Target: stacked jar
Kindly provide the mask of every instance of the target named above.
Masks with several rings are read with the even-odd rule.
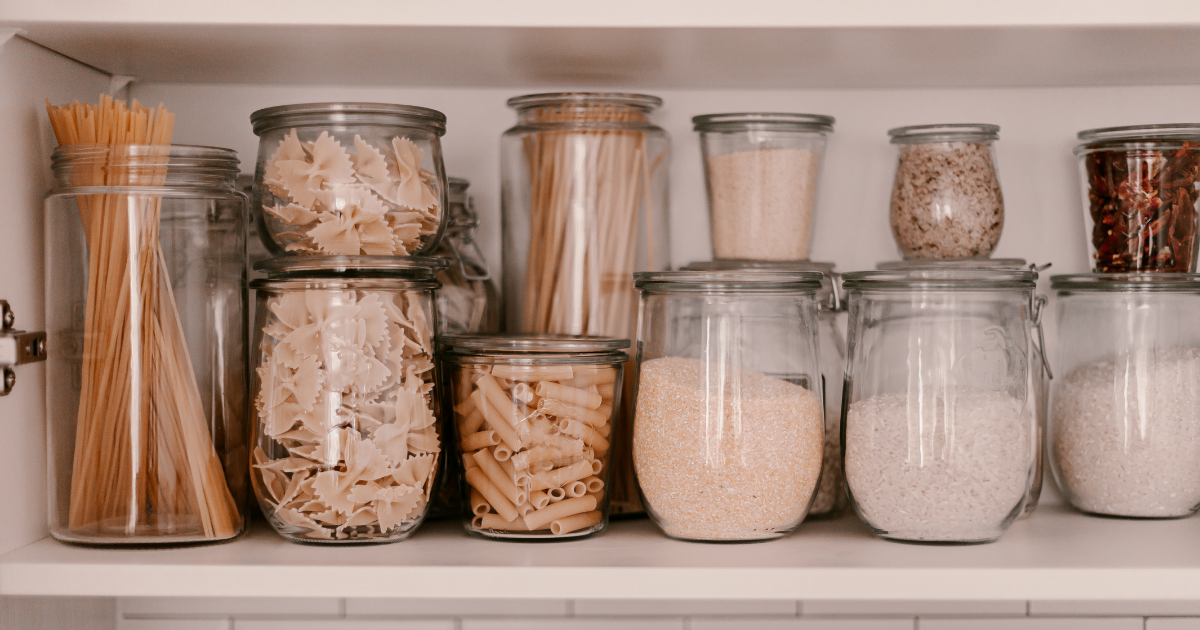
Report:
[[[256,418],[251,466],[255,494],[269,523],[288,540],[309,543],[386,543],[408,538],[426,516],[441,471],[443,443],[433,345],[438,322],[435,275],[449,265],[445,259],[421,256],[436,250],[447,222],[447,194],[439,139],[445,129],[445,116],[427,108],[373,103],[318,103],[267,108],[250,116],[260,144],[252,205],[260,237],[276,258],[258,264],[268,277],[250,283],[257,294],[252,388]]]
[[[439,333],[499,333],[501,328],[501,307],[499,293],[488,265],[474,237],[479,223],[472,198],[468,192],[469,182],[464,179],[450,177],[448,181],[448,223],[445,236],[433,255],[447,259],[451,264],[437,276],[442,285],[438,295]]]

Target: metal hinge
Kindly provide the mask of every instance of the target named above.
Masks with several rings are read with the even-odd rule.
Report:
[[[6,300],[0,300],[0,366],[4,376],[0,384],[0,396],[7,396],[15,388],[16,378],[14,368],[19,365],[46,360],[46,332],[28,332],[14,329],[15,315]]]

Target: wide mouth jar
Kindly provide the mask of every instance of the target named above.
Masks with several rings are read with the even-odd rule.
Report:
[[[1000,127],[994,124],[972,123],[965,124],[941,124],[917,125],[894,128],[887,131],[891,143],[899,145],[913,144],[958,142],[965,143],[988,143],[997,141]]]

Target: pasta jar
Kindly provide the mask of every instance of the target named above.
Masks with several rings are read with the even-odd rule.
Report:
[[[440,140],[445,131],[446,117],[440,112],[423,107],[376,103],[313,103],[270,107],[251,114],[254,133],[260,138],[252,207],[260,238],[274,255],[365,255],[392,256],[427,255],[435,249],[445,228],[446,184]]]
[[[47,372],[46,383],[50,532],[57,540],[84,544],[133,545],[215,542],[234,538],[245,532],[249,505],[246,373],[246,197],[234,188],[239,163],[234,150],[208,147],[124,145],[61,145],[52,156],[56,184],[45,203]]]
[[[989,542],[1001,536],[1025,508],[1037,466],[1037,379],[1045,366],[1034,363],[1041,337],[1039,300],[1035,295],[1035,270],[960,269],[917,269],[906,271],[870,271],[843,274],[849,307],[848,348],[842,424],[846,481],[852,507],[875,535],[891,540],[966,543]]]
[[[473,335],[446,335],[439,337],[439,357],[451,388],[447,415],[453,414],[470,512],[463,524],[469,533],[486,538],[522,540],[580,538],[601,532],[607,526],[611,440],[620,405],[619,395],[628,340],[597,337],[560,335],[489,336]]]
[[[695,131],[699,133],[710,212],[712,244],[716,259],[808,260],[812,240],[812,228],[820,173],[828,134],[833,131],[834,117],[822,115],[786,113],[727,113],[697,116],[692,119]]]
[[[716,260],[705,262],[693,262],[682,269],[689,271],[811,271],[822,273],[821,288],[817,293],[820,382],[824,403],[825,425],[825,440],[820,481],[811,507],[807,518],[833,516],[841,512],[846,507],[840,436],[840,414],[845,355],[845,308],[839,294],[839,276],[834,271],[834,263],[802,261],[786,262],[747,260]]]
[[[912,125],[888,131],[892,143],[899,146],[899,156],[890,207],[890,222],[894,238],[905,259],[937,258],[988,257],[1000,240],[1004,219],[1004,205],[996,169],[993,142],[998,139],[999,126],[986,124]]]
[[[437,278],[442,285],[438,295],[439,333],[496,333],[500,331],[501,307],[499,293],[488,266],[474,237],[479,221],[468,191],[469,181],[458,178],[448,178],[448,225],[445,236],[433,255],[447,259],[451,263]]]
[[[1200,504],[1200,331],[1195,324],[1200,313],[1200,274],[1144,273],[1140,274],[1090,274],[1053,276],[1052,287],[1057,291],[1058,351],[1057,364],[1064,376],[1055,383],[1052,394],[1049,454],[1052,472],[1067,501],[1085,513],[1138,518],[1174,518],[1192,515]]]
[[[442,448],[432,342],[437,323],[435,274],[446,265],[443,259],[356,257],[295,257],[269,260],[260,265],[270,276],[250,283],[257,296],[252,390],[256,418],[251,469],[255,495],[268,522],[287,540],[308,543],[383,543],[403,540],[413,533],[425,516],[438,474]]]
[[[822,468],[824,423],[818,352],[818,294],[823,274],[813,272],[678,271],[636,274],[636,285],[641,291],[633,449],[635,470],[647,512],[662,531],[672,538],[701,541],[754,541],[783,537],[799,525],[813,502]]]
[[[1200,124],[1169,124],[1104,128],[1080,131],[1077,138],[1083,143],[1076,147],[1082,185],[1082,200],[1093,271],[1109,273],[1160,272],[1190,273],[1196,271],[1200,214],[1197,210],[1200,190]]]

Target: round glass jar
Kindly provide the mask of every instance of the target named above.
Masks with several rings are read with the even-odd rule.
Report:
[[[447,259],[451,265],[437,276],[442,285],[438,295],[439,333],[498,333],[501,328],[501,306],[500,295],[483,255],[474,237],[479,221],[468,191],[469,181],[458,178],[448,178],[448,226],[444,237],[433,255]]]
[[[257,304],[252,385],[256,418],[251,468],[254,491],[267,521],[283,536],[292,542],[345,544],[394,542],[410,536],[425,518],[441,465],[442,437],[437,401],[438,381],[433,362],[433,337],[436,330],[435,275],[445,263],[386,257],[376,261],[390,266],[373,270],[363,257],[278,258],[261,265],[270,277],[253,281]]]
[[[645,507],[654,522],[671,538],[701,541],[752,541],[779,538],[794,530],[805,517],[816,494],[825,443],[820,367],[818,361],[818,294],[823,276],[815,272],[678,271],[636,274],[635,283],[641,292],[633,450],[634,466]]]
[[[1060,376],[1053,386],[1049,453],[1052,472],[1067,501],[1079,510],[1094,514],[1141,518],[1172,518],[1192,515],[1200,504],[1200,329],[1195,325],[1200,313],[1200,274],[1145,273],[1141,274],[1089,274],[1054,276],[1051,285],[1057,292],[1058,350],[1057,363]]]
[[[845,308],[839,294],[839,278],[832,263],[796,261],[715,260],[691,263],[681,269],[687,271],[763,271],[818,272],[822,274],[821,287],[817,294],[819,359],[825,418],[825,440],[820,481],[815,497],[808,513],[808,518],[838,515],[846,507],[840,437],[841,393],[843,381],[845,356]]]
[[[1104,273],[1166,272],[1187,273],[1196,271],[1200,214],[1197,210],[1200,191],[1200,124],[1170,124],[1103,128],[1082,131],[1077,135],[1082,144],[1076,147],[1082,186],[1081,194],[1093,271]]]
[[[259,235],[273,255],[427,255],[435,249],[445,227],[446,183],[440,139],[445,132],[446,118],[442,113],[422,107],[375,103],[313,103],[270,107],[251,114],[254,133],[260,138],[252,207]]]
[[[834,117],[822,115],[787,113],[727,113],[697,116],[692,119],[695,131],[699,133],[710,212],[713,252],[716,259],[808,260],[812,241],[812,230],[818,185],[828,134],[833,131]]]
[[[470,513],[463,523],[468,533],[487,538],[516,540],[581,538],[598,533],[607,527],[611,440],[620,405],[620,391],[629,340],[567,335],[444,335],[439,337],[439,357],[451,388],[447,414],[453,413],[464,481],[463,494],[469,497]]]
[[[50,533],[58,540],[83,544],[140,545],[212,542],[231,539],[245,532],[249,505],[247,399],[245,196],[235,189],[238,160],[233,150],[209,147],[76,145],[59,147],[52,156],[56,185],[45,202],[47,372],[46,382]]]
[[[998,139],[999,126],[986,124],[948,124],[911,126],[889,130],[890,141],[899,147],[899,155],[890,208],[890,222],[893,235],[904,259],[988,257],[1000,240],[1004,219],[1004,206],[995,163],[994,141]]]
[[[905,541],[974,543],[994,541],[1023,513],[1037,466],[1037,383],[1042,366],[1035,364],[1040,333],[1034,271],[967,269],[870,271],[842,275],[849,307],[848,348],[842,424],[846,481],[851,505],[875,535]]]

